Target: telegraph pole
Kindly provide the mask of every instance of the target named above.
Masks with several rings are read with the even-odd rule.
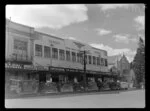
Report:
[[[84,88],[85,92],[87,87],[86,78],[86,62],[85,55],[86,57],[86,52],[85,49],[83,55],[84,53],[84,78],[83,76],[84,80],[84,86],[85,90]]]

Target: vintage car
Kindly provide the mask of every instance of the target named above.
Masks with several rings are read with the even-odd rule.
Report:
[[[126,82],[120,82],[120,88],[122,89],[126,89],[126,91],[129,87],[129,84]]]

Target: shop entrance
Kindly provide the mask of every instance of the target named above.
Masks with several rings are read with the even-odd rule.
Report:
[[[39,82],[44,82],[45,84],[46,80],[46,74],[44,73],[40,73],[39,76]]]

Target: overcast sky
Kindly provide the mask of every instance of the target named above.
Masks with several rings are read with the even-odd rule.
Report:
[[[73,39],[90,44],[95,47],[109,51],[108,52],[108,56],[120,54],[124,52],[130,62],[133,58],[136,52],[137,46],[137,42],[139,35],[145,38],[145,4],[76,4],[72,4],[70,5],[6,5],[6,16],[7,18],[11,17],[11,20],[15,22],[34,27],[38,31],[50,34],[62,38],[66,38]]]

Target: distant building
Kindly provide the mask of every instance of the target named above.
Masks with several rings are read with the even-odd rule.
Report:
[[[124,54],[122,55],[108,56],[108,67],[111,72],[118,72],[120,76],[122,81],[126,81],[126,82],[130,83],[130,87],[134,86],[133,85],[134,82],[135,84],[135,74],[133,70],[130,66],[130,64],[128,60]]]
[[[121,59],[121,55],[116,55],[114,56],[108,56],[108,67],[109,71],[113,72],[117,72],[118,70],[118,62],[117,61]]]

